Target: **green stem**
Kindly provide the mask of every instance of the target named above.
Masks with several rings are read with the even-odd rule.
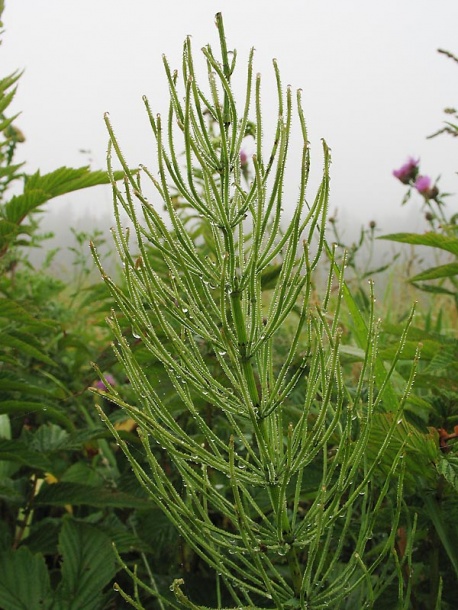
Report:
[[[430,529],[430,541],[431,545],[429,566],[430,564],[430,607],[434,608],[438,602],[438,598],[440,587],[440,582],[439,555],[440,539],[434,523],[432,523]],[[436,500],[440,508],[442,502],[444,489],[444,481],[443,477],[440,477],[438,483],[436,493]]]
[[[216,15],[216,24],[219,34],[224,75],[228,81],[230,81],[231,71],[229,63],[228,53],[222,15],[219,11]],[[229,129],[230,121],[229,102],[228,97],[226,92],[224,92],[224,99],[223,114],[224,118],[225,128],[227,130]]]
[[[260,402],[258,391],[250,357],[247,356],[247,342],[248,340],[246,330],[245,321],[241,305],[242,292],[237,286],[231,293],[231,306],[238,344],[242,367],[245,375],[253,408],[257,414],[259,408]]]
[[[266,447],[269,454],[271,445],[270,440],[268,417],[262,420],[259,428],[257,424],[258,412],[260,400],[251,358],[247,356],[247,335],[245,321],[241,305],[241,292],[237,287],[231,294],[231,306],[238,344],[242,367],[244,373],[252,403],[253,420],[261,436],[260,447]],[[291,533],[291,525],[286,512],[286,506],[281,506],[282,500],[278,484],[273,479],[273,484],[268,486],[268,490],[272,506],[274,507],[274,514],[281,519],[282,533],[289,537]],[[295,594],[298,598],[301,590],[302,578],[300,565],[295,548],[291,546],[286,555]],[[273,456],[266,455],[267,462],[272,464]]]

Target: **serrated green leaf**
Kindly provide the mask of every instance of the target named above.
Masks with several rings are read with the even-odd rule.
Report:
[[[29,466],[31,468],[44,472],[50,469],[51,464],[47,457],[35,451],[28,448],[22,441],[5,439],[0,439],[0,460],[10,461]]]
[[[141,533],[142,538],[146,540],[154,549],[167,548],[172,547],[177,543],[178,537],[178,531],[163,512],[160,508],[153,508],[148,511],[139,511],[137,514],[138,527],[137,531]]]
[[[24,544],[34,553],[38,552],[47,555],[57,555],[58,536],[62,526],[62,518],[58,517],[59,518],[44,518],[33,524],[30,528],[28,535],[23,540]]]
[[[377,239],[381,239],[416,245],[421,245],[431,247],[435,247],[452,253],[458,256],[458,239],[446,236],[438,233],[430,232],[424,234],[408,233],[402,233],[390,234],[378,237]]]
[[[22,413],[36,413],[36,412],[45,414],[47,419],[61,423],[67,429],[71,431],[74,430],[74,425],[72,421],[56,408],[52,407],[44,402],[37,402],[21,400],[0,400],[0,413],[11,413],[15,414]]]
[[[12,299],[4,298],[0,298],[0,317],[10,320],[29,324],[42,327],[44,329],[48,329],[52,328],[52,324],[36,318],[20,303]]]
[[[110,183],[106,171],[91,171],[89,166],[78,168],[69,168],[64,166],[42,176],[39,171],[32,175],[26,177],[24,189],[24,194],[39,190],[47,193],[50,198],[91,186]]]
[[[22,547],[15,551],[8,551],[0,554],[0,563],[2,567],[0,571],[0,607],[4,610],[45,610],[51,607],[51,590],[48,570],[43,556],[38,554],[34,555],[28,548]]]
[[[434,429],[428,428],[427,432],[422,432],[403,418],[399,418],[391,440],[380,462],[380,466],[388,472],[394,459],[400,450],[404,448],[404,458],[406,465],[406,476],[409,480],[414,474],[424,478],[435,479],[435,472],[432,465],[437,458],[439,451],[438,433]],[[374,416],[373,422],[370,432],[370,438],[366,454],[370,461],[375,459],[379,449],[385,441],[393,422],[394,413],[379,413]]]
[[[52,197],[45,191],[36,189],[22,194],[13,196],[4,206],[4,213],[7,221],[16,225],[20,224],[25,217],[40,206],[48,201]]]
[[[6,77],[0,79],[0,95],[3,95],[5,91],[15,84],[19,79],[23,73],[23,71],[16,70],[16,71]]]
[[[116,562],[110,539],[96,527],[83,522],[79,522],[68,519],[64,522],[59,538],[59,549],[63,557],[62,570],[62,580],[56,592],[57,608],[68,610],[100,610],[102,591],[116,573]]]
[[[24,495],[18,487],[17,482],[9,479],[0,480],[0,499],[7,501],[11,505],[23,506],[26,501]]]
[[[21,392],[21,395],[25,397],[41,397],[49,399],[53,399],[57,397],[62,396],[62,392],[51,391],[48,389],[40,386],[32,385],[25,379],[19,379],[19,380],[0,378],[0,392]]]
[[[426,400],[416,395],[411,393],[407,399],[406,404],[406,409],[412,412],[419,412],[430,413],[433,409],[432,405]]]
[[[15,115],[7,119],[2,120],[0,123],[0,131],[5,132],[6,138],[7,136],[7,141],[13,138],[12,134],[8,133],[8,127],[12,125],[15,120],[17,119],[20,114],[21,113],[16,113]]]
[[[429,284],[419,284],[412,281],[412,285],[416,288],[424,292],[428,292],[434,294],[444,294],[452,296],[456,294],[455,292],[442,286],[440,286]]]
[[[66,440],[66,448],[69,450],[76,450],[81,449],[82,445],[89,442],[93,440],[107,438],[112,438],[112,436],[106,428],[102,428],[101,426],[99,426],[89,429],[85,429],[76,431],[69,434]]]
[[[25,166],[25,162],[21,162],[23,163],[19,163],[6,166],[0,167],[0,178],[10,178],[12,174],[16,173],[24,164]],[[2,146],[1,142],[0,144],[0,148]]]
[[[439,371],[445,371],[450,370],[449,367],[453,365],[456,361],[456,350],[448,346],[447,347],[443,347],[435,354],[425,372],[428,373],[433,373]]]
[[[410,279],[411,282],[415,282],[443,278],[450,277],[454,276],[458,274],[458,263],[450,263],[431,268],[424,271],[416,275]]]
[[[89,187],[111,183],[106,171],[92,171],[86,166],[77,169],[62,167],[42,176],[39,172],[25,178],[24,193],[13,197],[4,205],[4,215],[7,220],[14,223],[20,223],[25,217],[47,201],[58,196]],[[124,172],[115,172],[115,179],[119,180],[124,176]]]
[[[444,374],[443,375],[419,373],[415,379],[415,388],[425,388],[431,390],[432,387],[441,389],[441,391],[446,390],[452,390],[452,391],[456,389],[456,380],[448,375]]]
[[[126,493],[112,490],[105,487],[87,485],[75,483],[63,483],[59,482],[51,485],[43,485],[35,499],[36,505],[52,505],[63,506],[67,504],[92,506],[99,508],[131,508],[146,509],[151,507],[152,503],[148,500],[142,499]]]
[[[98,522],[97,526],[105,533],[109,536],[109,538],[115,546],[118,553],[130,553],[134,550],[152,553],[152,549],[157,550],[154,540],[149,540],[148,533],[143,530],[143,522],[139,522],[136,528],[139,535],[133,534],[130,528],[117,517],[115,513],[111,513]],[[175,529],[175,535],[179,541],[178,535]],[[165,525],[170,527],[170,521]]]
[[[93,486],[100,486],[104,484],[103,476],[94,468],[88,464],[83,462],[77,462],[69,467],[60,478],[61,482],[83,484]]]
[[[31,336],[29,341],[24,340],[25,336],[23,337],[4,332],[0,334],[0,341],[3,347],[8,347],[13,348],[27,355],[51,366],[56,366],[56,363],[43,352],[30,343],[35,342]],[[0,361],[1,359],[1,353],[0,355]]]
[[[65,449],[68,436],[68,432],[55,424],[47,424],[39,427],[37,431],[35,432],[29,445],[30,449],[44,454]]]
[[[440,458],[436,464],[437,470],[448,482],[458,493],[458,456],[447,456],[441,455]]]
[[[8,220],[2,218],[0,221],[0,242],[5,241],[9,238],[13,237],[18,234],[19,230],[17,224]]]

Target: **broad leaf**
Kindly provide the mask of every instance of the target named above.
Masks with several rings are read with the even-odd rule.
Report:
[[[87,166],[77,169],[62,167],[50,173],[43,175],[38,172],[26,178],[23,193],[13,197],[4,207],[4,214],[6,219],[14,223],[20,223],[24,217],[34,211],[42,204],[55,197],[88,187],[111,183],[106,171],[93,171]],[[124,176],[123,172],[115,172],[115,179],[120,179]]]
[[[70,419],[61,411],[51,406],[44,402],[40,402],[21,400],[0,400],[0,413],[8,413],[12,414],[41,412],[42,414],[46,415],[46,419],[60,423],[68,430],[74,430],[74,425]]]
[[[424,271],[416,275],[409,280],[413,282],[435,279],[450,277],[454,276],[458,274],[458,263],[450,263],[431,268]]]
[[[3,347],[9,347],[18,350],[24,354],[43,362],[51,366],[56,366],[53,360],[37,347],[39,345],[31,336],[17,333],[15,334],[2,332],[4,333],[0,333],[0,341]]]
[[[394,434],[380,461],[380,467],[387,472],[399,451],[403,451],[406,464],[406,477],[412,484],[416,481],[415,477],[429,478],[432,482],[435,478],[435,473],[433,465],[439,453],[439,445],[437,432],[431,427],[425,434],[402,418],[399,418]],[[370,432],[370,440],[366,454],[370,462],[375,459],[380,448],[386,439],[393,422],[394,413],[381,413],[375,415]]]
[[[62,517],[56,517],[54,518],[44,518],[31,525],[28,535],[22,540],[29,550],[35,553],[39,552],[48,555],[57,555],[58,536],[62,527]]]
[[[430,363],[425,372],[428,373],[432,373],[440,371],[445,372],[451,372],[451,368],[456,364],[457,360],[457,352],[456,347],[452,346],[443,346],[436,354]]]
[[[18,81],[22,74],[22,71],[16,71],[4,78],[0,79],[0,95],[4,94],[6,90],[12,86]]]
[[[51,592],[49,576],[43,555],[35,555],[25,546],[16,551],[8,551],[0,554],[0,607],[4,610],[43,610],[51,608]]]
[[[16,223],[0,218],[0,247],[4,243],[9,239],[13,238],[15,236],[19,233],[19,229]]]
[[[132,508],[147,509],[152,507],[152,502],[123,492],[116,491],[100,486],[94,486],[75,483],[65,483],[63,482],[50,485],[43,485],[35,499],[35,505],[51,505],[64,506],[67,504],[91,506],[106,509],[110,507],[117,508]]]
[[[455,296],[455,292],[442,286],[433,285],[429,284],[419,284],[412,281],[413,286],[420,290],[424,292],[428,292],[434,294],[447,294],[445,295]]]
[[[55,608],[61,610],[100,610],[102,593],[105,587],[116,574],[116,562],[110,539],[105,534],[95,527],[89,524],[68,519],[64,522],[59,539],[59,549],[63,557],[62,572],[62,580],[57,591]]]
[[[37,209],[41,205],[47,202],[53,195],[42,190],[35,190],[12,197],[10,201],[5,204],[4,209],[4,213],[7,221],[16,225],[20,224],[25,217],[31,212]]]
[[[448,482],[458,493],[458,456],[452,456],[448,457],[441,455],[439,460],[436,465],[438,471]]]
[[[69,435],[67,431],[54,424],[41,425],[38,430],[34,434],[30,444],[31,449],[44,454],[51,453],[51,452],[66,449],[66,443]]]
[[[14,440],[0,439],[0,460],[10,461],[25,465],[37,470],[44,472],[50,469],[51,464],[47,457],[36,451],[31,450],[22,442],[18,440]]]
[[[86,463],[81,461],[73,464],[64,472],[60,479],[63,483],[70,483],[83,484],[86,486],[100,486],[104,484],[104,479],[101,473],[98,472],[97,469]]]
[[[21,488],[21,482],[7,478],[0,481],[0,499],[5,500],[9,503],[13,505],[24,505],[27,500],[26,495]]]
[[[5,377],[4,378],[0,377],[0,392],[21,392],[21,396],[33,397],[31,396],[45,398],[52,400],[61,397],[61,398],[65,396],[59,388],[52,390],[52,391],[44,387],[33,385],[25,378],[14,379]]]
[[[77,169],[64,167],[59,168],[45,175],[41,175],[39,171],[32,175],[27,177],[24,189],[25,193],[36,190],[41,190],[45,191],[54,197],[74,191],[93,186],[111,183],[106,170],[92,171],[88,165]],[[120,179],[124,176],[124,172],[118,172],[114,179]]]
[[[377,238],[381,239],[416,245],[422,245],[430,247],[435,247],[452,253],[453,254],[458,256],[458,239],[432,232],[429,232],[424,234],[408,233],[400,233],[385,235]]]

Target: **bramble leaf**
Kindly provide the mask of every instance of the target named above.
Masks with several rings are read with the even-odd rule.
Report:
[[[49,575],[43,555],[34,555],[27,547],[22,547],[16,551],[8,551],[0,554],[0,564],[2,568],[0,572],[0,607],[4,610],[45,610],[51,607],[51,591]]]
[[[68,519],[64,523],[59,538],[59,549],[63,557],[62,570],[62,580],[56,592],[56,603],[52,606],[57,610],[98,610],[101,606],[102,591],[116,573],[116,567],[115,556],[108,536],[92,525]]]
[[[458,263],[450,263],[431,268],[424,271],[410,278],[410,281],[413,282],[450,277],[454,276],[458,274]]]
[[[458,239],[432,232],[429,232],[424,234],[408,233],[400,233],[390,234],[378,237],[377,239],[381,239],[416,245],[421,245],[438,248],[452,253],[453,254],[458,256]]]

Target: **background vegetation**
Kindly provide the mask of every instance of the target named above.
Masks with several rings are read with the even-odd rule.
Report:
[[[65,281],[50,274],[49,258],[39,267],[32,267],[27,249],[42,244],[39,217],[43,204],[64,193],[109,181],[106,171],[60,168],[48,174],[27,175],[14,158],[24,136],[7,112],[21,74],[5,76],[0,82],[0,426],[0,606],[6,610],[23,608],[90,609],[136,607],[153,608],[217,606],[234,603],[230,588],[162,509],[161,502],[139,484],[129,461],[131,456],[142,470],[151,466],[137,431],[140,422],[114,403],[141,404],[139,385],[115,357],[112,347],[113,334],[104,319],[132,296],[132,286],[122,267],[114,278],[117,292],[110,292],[105,282],[91,280],[92,261],[87,257],[88,241],[100,246],[101,234],[76,232],[72,264]],[[392,434],[389,450],[377,462],[370,484],[373,495],[383,497],[365,544],[365,560],[376,567],[353,593],[340,597],[333,607],[354,608],[373,598],[370,607],[392,609],[402,599],[403,608],[455,608],[458,570],[458,487],[457,288],[456,281],[458,246],[456,217],[437,184],[418,189],[419,166],[414,162],[402,181],[429,222],[427,234],[395,234],[383,238],[413,246],[408,257],[396,257],[392,264],[370,268],[368,253],[377,248],[378,227],[363,228],[359,242],[348,245],[347,283],[327,279],[332,269],[328,262],[309,287],[313,296],[326,294],[330,316],[338,309],[341,336],[340,365],[345,386],[360,391],[365,402],[375,386],[359,382],[367,338],[366,326],[374,316],[374,302],[366,280],[383,276],[386,289],[375,307],[384,320],[378,332],[378,357],[388,364],[398,361],[390,383],[393,396],[403,400],[403,414],[393,427],[393,417],[399,414],[379,400],[367,441],[368,459],[375,459],[386,434]],[[182,403],[176,400],[177,388],[155,353],[151,352],[128,309],[121,310],[116,319],[116,341],[125,341],[127,352],[133,356],[175,423],[195,442],[202,442],[201,432]],[[207,256],[215,249],[215,239],[206,222],[195,219],[179,193],[172,202],[200,255]],[[170,445],[153,451],[161,471],[183,498],[188,497]],[[302,518],[319,500],[322,463],[318,459],[296,505]],[[198,407],[210,430],[229,443],[226,420],[201,396]],[[295,329],[290,320],[276,337],[276,367],[289,353]],[[224,366],[213,350],[200,346],[201,356],[216,382],[224,386]],[[268,305],[275,293],[282,266],[276,261],[262,279],[262,297]],[[397,498],[398,487],[384,488],[395,455],[404,463],[402,496]],[[167,282],[169,269],[159,261],[157,247],[150,242],[140,256],[159,262],[156,271],[161,281]],[[433,249],[439,258],[433,267],[419,269],[418,246]],[[351,543],[341,554],[330,575],[336,580],[351,561]],[[379,566],[376,561],[385,548],[395,514],[397,523],[390,539],[392,556]],[[232,527],[223,511],[215,509],[211,517],[222,530]],[[456,115],[449,110],[444,132],[457,136]],[[356,545],[360,524],[355,514],[346,534]],[[304,400],[300,384],[288,397],[290,409]],[[327,441],[329,454],[341,447],[338,428]],[[221,497],[232,494],[229,480],[223,477],[217,481]],[[278,554],[275,574],[288,580],[282,554]],[[420,305],[406,335],[412,302],[421,294]],[[338,223],[331,221],[328,231],[339,241]],[[413,389],[405,396],[414,364],[416,372]],[[186,586],[170,591],[170,585],[182,577]],[[134,270],[140,267],[139,257],[126,258]],[[255,501],[267,510],[267,500],[260,495]],[[369,508],[360,502],[360,522]],[[274,607],[260,597],[255,598],[262,607]],[[95,405],[113,432],[100,422]],[[111,176],[112,181],[125,177],[122,171]],[[326,550],[331,554],[336,544],[334,538]],[[300,360],[290,359],[291,367],[299,367]],[[283,607],[295,607],[293,599]],[[340,305],[343,293],[349,297]]]

